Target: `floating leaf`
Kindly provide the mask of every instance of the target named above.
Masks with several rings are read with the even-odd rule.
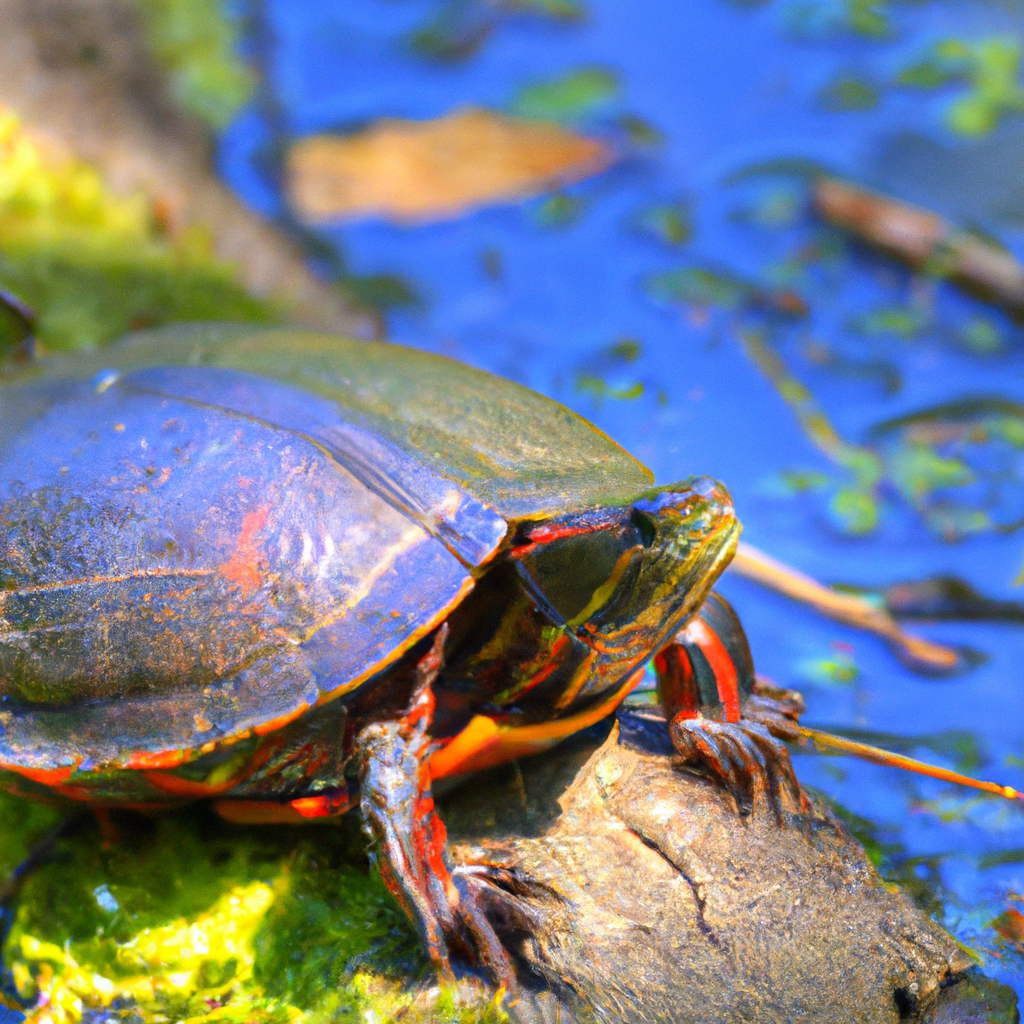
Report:
[[[635,146],[648,148],[661,145],[664,141],[664,134],[648,122],[636,115],[626,113],[618,117],[616,123],[625,133],[630,143]]]
[[[852,77],[845,77],[834,80],[819,92],[818,100],[824,109],[835,112],[863,111],[873,109],[879,104],[879,93],[877,87],[869,81]]]
[[[619,94],[618,78],[608,70],[596,66],[579,70],[557,80],[527,86],[519,92],[510,105],[511,112],[519,117],[567,123],[575,122],[592,114],[600,108],[609,105]]]
[[[959,459],[942,457],[926,444],[918,442],[898,445],[889,458],[887,466],[889,476],[906,498],[916,505],[935,491],[944,488],[965,486],[973,482],[975,477],[969,466]]]
[[[868,336],[893,336],[904,339],[910,339],[920,334],[927,325],[927,320],[921,310],[910,307],[885,307],[866,314],[856,320],[853,325],[854,329]]]
[[[421,122],[385,119],[349,137],[313,137],[295,144],[288,157],[289,191],[292,204],[305,221],[316,223],[375,216],[411,223],[456,218],[475,208],[496,203],[516,202],[549,190],[553,186],[577,182],[605,170],[614,156],[602,142],[580,136],[556,125],[509,117],[480,109],[464,109],[437,120]]]
[[[936,88],[955,80],[967,83],[968,91],[949,106],[946,112],[946,124],[955,133],[970,137],[990,134],[1005,115],[1024,110],[1024,89],[1020,84],[1022,49],[1020,41],[1012,36],[993,36],[969,42],[957,39],[948,39],[937,42],[923,60],[909,66],[896,78],[899,84],[922,88]]]
[[[876,498],[870,492],[844,486],[836,491],[829,503],[829,512],[834,522],[843,532],[856,536],[868,534],[876,528],[878,523],[878,504]]]
[[[661,204],[647,208],[637,217],[636,224],[640,231],[664,243],[675,246],[683,245],[691,239],[693,232],[692,217],[688,202],[679,202],[670,204]]]
[[[582,204],[577,198],[561,193],[557,193],[546,198],[536,211],[536,218],[538,223],[545,227],[552,228],[565,227],[575,222],[579,217],[582,211]]]
[[[750,285],[736,278],[700,268],[691,267],[652,276],[647,282],[647,290],[652,297],[664,301],[686,303],[693,306],[716,307],[728,310],[737,310],[753,300],[755,291]]]
[[[642,382],[637,382],[620,387],[614,387],[601,377],[591,374],[579,374],[576,379],[576,390],[582,394],[587,394],[598,399],[610,398],[620,400],[631,400],[641,397],[645,390]]]

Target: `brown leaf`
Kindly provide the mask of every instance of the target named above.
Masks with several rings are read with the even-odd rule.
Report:
[[[347,137],[316,136],[294,145],[288,157],[289,193],[294,210],[307,222],[321,222],[377,216],[399,221],[425,222],[455,218],[479,206],[522,200],[560,185],[574,183],[604,170],[615,157],[609,146],[546,122],[516,118],[468,107],[436,120],[420,122],[384,118],[364,131]]]

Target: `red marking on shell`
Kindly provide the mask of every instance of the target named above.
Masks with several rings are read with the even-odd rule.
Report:
[[[290,807],[304,818],[316,818],[340,815],[355,805],[355,800],[346,792],[336,793],[311,797],[300,798],[290,801]]]
[[[262,736],[280,729],[302,715],[309,709],[310,705],[304,704],[297,708],[277,718],[266,721],[256,725],[253,730],[257,735]]]
[[[261,581],[259,567],[262,551],[255,541],[256,535],[266,523],[270,510],[269,506],[249,513],[244,517],[234,553],[229,561],[220,566],[220,572],[232,585],[240,589],[245,597],[249,597],[259,588]]]
[[[134,770],[161,769],[169,769],[177,767],[185,763],[190,752],[186,750],[176,749],[178,750],[152,752],[138,751],[132,753],[124,764],[126,768]]]
[[[73,774],[77,767],[78,763],[54,769],[36,769],[24,766],[0,762],[0,768],[15,772],[30,780],[40,784],[52,787],[60,786]]]

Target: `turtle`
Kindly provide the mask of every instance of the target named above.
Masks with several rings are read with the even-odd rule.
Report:
[[[545,749],[611,714],[653,664],[680,761],[721,781],[745,814],[763,793],[778,813],[804,800],[785,746],[769,727],[800,712],[795,698],[758,691],[745,637],[733,610],[711,589],[733,554],[741,528],[726,488],[704,476],[657,487],[649,470],[583,417],[523,386],[424,350],[282,328],[180,326],[138,333],[95,353],[21,364],[0,383],[0,785],[23,795],[150,811],[204,798],[232,822],[310,820],[359,808],[385,881],[415,924],[434,963],[448,974],[455,955],[513,986],[515,971],[485,909],[515,888],[496,868],[451,866],[432,783]]]

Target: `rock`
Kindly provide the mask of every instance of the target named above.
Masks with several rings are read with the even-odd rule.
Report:
[[[562,815],[533,836],[484,841],[479,834],[479,798],[453,796],[444,810],[463,843],[456,850],[462,861],[483,855],[514,866],[541,888],[525,900],[535,920],[534,934],[518,938],[518,953],[523,970],[544,981],[575,1014],[641,1022],[890,1022],[917,1019],[935,1007],[940,991],[973,965],[958,944],[915,906],[907,895],[880,879],[861,847],[834,814],[815,801],[809,813],[788,813],[781,828],[768,806],[761,805],[745,820],[738,815],[733,800],[711,782],[675,767],[663,724],[623,713],[622,723],[589,759],[561,800]],[[497,806],[521,805],[513,827],[529,826],[528,777],[512,774],[507,795],[489,794]],[[542,807],[534,812],[534,826],[545,817]],[[554,766],[541,768],[550,783]]]

